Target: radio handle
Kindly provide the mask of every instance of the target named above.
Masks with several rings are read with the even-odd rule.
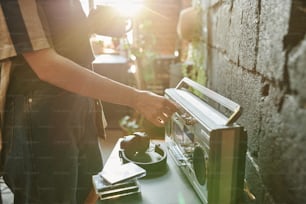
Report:
[[[228,119],[225,125],[230,125],[234,123],[240,116],[242,111],[242,109],[240,105],[225,97],[209,89],[198,83],[193,81],[190,79],[186,77],[184,77],[178,84],[176,87],[176,89],[180,89],[186,87],[183,85],[187,85],[193,88],[201,93],[207,97],[213,100],[219,104],[229,109],[232,113],[228,118]]]

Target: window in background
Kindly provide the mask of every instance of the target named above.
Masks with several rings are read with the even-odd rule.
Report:
[[[132,20],[127,20],[126,27],[128,30],[128,27],[132,26],[133,19],[141,9],[142,7],[142,0],[124,0],[126,1],[118,0],[80,0],[83,7],[85,13],[88,15],[90,10],[100,5],[109,5],[115,7],[118,13],[118,16],[128,19],[132,19]],[[94,56],[106,53],[109,54],[122,54],[123,49],[125,49],[127,44],[133,44],[133,28],[122,38],[118,38],[109,36],[105,36],[97,34],[93,34],[90,39],[91,45]],[[103,20],[105,19],[100,19]]]
[[[89,1],[91,0],[80,0],[81,3],[84,11],[87,16],[89,14],[90,6],[90,2]]]

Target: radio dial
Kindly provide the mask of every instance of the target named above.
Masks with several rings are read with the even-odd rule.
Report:
[[[193,125],[198,121],[195,119],[190,115],[186,112],[184,112],[180,115],[182,119],[183,119],[185,124],[188,125]]]
[[[192,125],[196,124],[197,121],[191,116],[187,117],[185,119],[185,124],[188,125]]]
[[[185,120],[186,120],[187,117],[188,119],[189,115],[185,112],[184,111],[181,115],[181,118]]]

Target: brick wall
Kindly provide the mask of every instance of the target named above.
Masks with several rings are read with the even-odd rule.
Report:
[[[245,203],[268,204],[298,204],[306,203],[306,127],[306,22],[306,3],[302,0],[256,0],[252,1],[246,0],[202,0],[204,6],[210,3],[207,16],[202,17],[207,20],[208,34],[208,41],[202,42],[207,46],[208,54],[206,64],[208,79],[207,86],[225,96],[241,104],[244,110],[239,122],[248,130],[248,150],[246,166],[246,178],[251,191],[256,196],[256,200],[245,199]]]

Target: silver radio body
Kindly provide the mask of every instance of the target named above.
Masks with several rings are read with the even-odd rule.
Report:
[[[170,154],[188,179],[201,200],[204,204],[235,204],[239,203],[243,191],[245,164],[245,159],[247,140],[247,135],[244,128],[234,123],[241,113],[241,109],[239,105],[228,99],[187,78],[183,78],[176,88],[165,89],[165,96],[174,101],[179,105],[179,111],[173,115],[166,127],[166,143]],[[229,112],[230,116],[226,116]]]

